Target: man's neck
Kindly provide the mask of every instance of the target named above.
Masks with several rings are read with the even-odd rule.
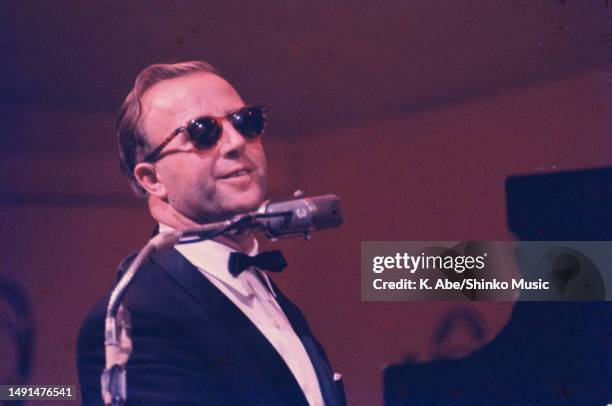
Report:
[[[200,226],[201,224],[181,214],[165,202],[160,201],[150,197],[148,203],[150,212],[153,218],[158,222],[174,229],[183,229],[193,227]],[[222,235],[212,239],[217,242],[225,245],[237,251],[245,253],[251,252],[255,245],[255,238],[252,232],[246,232],[241,234],[231,235]]]
[[[223,235],[214,238],[213,240],[229,247],[243,253],[248,253],[252,251],[255,246],[255,239],[252,233],[245,234],[228,236]]]

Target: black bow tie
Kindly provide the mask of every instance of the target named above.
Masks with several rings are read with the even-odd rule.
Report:
[[[280,250],[276,250],[272,251],[264,252],[255,256],[251,256],[236,252],[231,252],[228,262],[228,267],[229,271],[232,275],[237,276],[246,269],[252,266],[256,267],[260,269],[275,272],[281,272],[287,265],[285,258]]]

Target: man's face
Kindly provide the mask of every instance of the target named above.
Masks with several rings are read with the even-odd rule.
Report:
[[[185,132],[178,135],[163,149],[162,156],[155,164],[158,182],[163,184],[165,192],[163,197],[177,212],[199,223],[214,221],[227,218],[235,214],[256,209],[265,197],[267,178],[267,163],[261,139],[245,139],[228,120],[223,120],[222,135],[216,146],[202,150],[195,149]],[[195,73],[190,75],[160,82],[147,91],[141,100],[142,110],[140,125],[147,137],[151,150],[159,145],[177,128],[184,125],[189,120],[204,116],[222,117],[243,107],[244,102],[234,88],[219,76],[209,73]],[[239,170],[245,170],[246,174],[234,176]]]

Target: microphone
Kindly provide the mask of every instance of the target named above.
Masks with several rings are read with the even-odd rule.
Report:
[[[293,198],[277,200],[268,200],[263,202],[256,211],[237,215],[228,220],[206,224],[177,231],[177,239],[179,244],[185,244],[213,238],[222,234],[237,234],[249,230],[263,233],[268,238],[272,240],[291,237],[303,236],[306,240],[310,239],[310,231],[338,227],[343,222],[339,196],[331,194],[311,197],[302,197],[304,192],[296,191]]]
[[[296,198],[292,198],[272,201],[268,200],[261,204],[255,215],[256,221],[269,239],[285,238],[302,235],[309,239],[309,231],[339,227],[343,221],[339,197],[332,194],[310,197],[301,197],[302,192],[295,192]]]

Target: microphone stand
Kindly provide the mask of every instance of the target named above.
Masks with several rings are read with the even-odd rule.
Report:
[[[124,405],[127,398],[126,366],[132,351],[130,316],[122,301],[134,276],[141,266],[157,251],[169,248],[178,243],[189,243],[211,239],[229,231],[250,228],[261,229],[262,225],[254,220],[262,218],[279,217],[291,218],[292,211],[275,213],[254,212],[238,215],[228,220],[185,229],[161,233],[152,238],[137,255],[112,291],[106,311],[105,328],[105,368],[101,377],[101,385],[102,397],[105,405],[118,406]]]

